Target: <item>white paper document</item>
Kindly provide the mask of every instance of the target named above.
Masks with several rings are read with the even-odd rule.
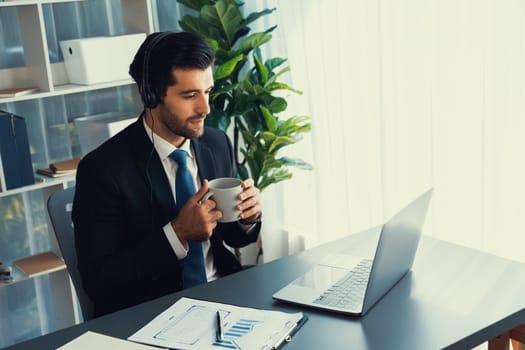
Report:
[[[159,348],[149,346],[132,342],[89,331],[74,339],[56,350],[87,350],[100,349],[123,350],[159,350]]]
[[[231,305],[186,298],[182,298],[133,335],[127,339],[136,342],[182,350],[255,349],[268,349],[277,348],[292,331],[302,324],[303,316],[301,312],[293,314],[275,311],[239,307]],[[218,323],[217,313],[220,313],[222,321],[222,339],[217,339]]]

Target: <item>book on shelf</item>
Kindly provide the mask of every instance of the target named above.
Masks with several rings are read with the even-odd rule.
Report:
[[[35,92],[39,90],[38,88],[34,87],[27,87],[23,88],[18,88],[0,89],[0,98],[15,97],[21,96]]]
[[[51,163],[49,166],[50,169],[56,173],[62,172],[75,171],[77,169],[80,158],[72,158],[74,159],[70,159],[62,161]]]
[[[29,277],[32,277],[47,273],[53,272],[65,268],[65,264],[64,261],[51,252],[44,252],[36,255],[14,261],[13,264],[22,272]]]
[[[36,170],[37,174],[43,175],[48,177],[57,178],[66,176],[70,175],[74,175],[76,172],[76,170],[66,171],[55,172],[50,168],[41,168]]]
[[[80,158],[74,158],[49,164],[50,167],[37,169],[37,174],[43,175],[54,178],[59,177],[70,175],[75,175],[76,171]]]

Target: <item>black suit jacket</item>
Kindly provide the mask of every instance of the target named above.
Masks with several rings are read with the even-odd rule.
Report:
[[[72,217],[74,222],[78,267],[81,274],[84,288],[94,303],[94,311],[97,316],[146,301],[182,289],[182,263],[177,258],[161,228],[177,216],[177,208],[163,166],[143,126],[142,117],[82,159],[78,167]],[[216,129],[206,128],[203,136],[192,141],[201,180],[222,177],[236,177],[236,171],[231,144],[226,134]],[[259,227],[246,233],[237,222],[224,224],[219,223],[210,240],[215,264],[220,275],[226,275],[240,270],[241,266],[238,260],[223,244],[236,248],[255,242],[259,233]]]

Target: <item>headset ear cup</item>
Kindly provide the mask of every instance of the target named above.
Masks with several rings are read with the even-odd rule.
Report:
[[[150,87],[150,80],[149,71],[150,57],[153,51],[158,44],[160,42],[166,37],[173,32],[162,32],[152,39],[151,43],[147,48],[145,52],[143,64],[142,82],[141,97],[144,104],[145,108],[153,109],[160,103],[160,99],[154,91]]]
[[[142,95],[142,99],[145,107],[151,109],[155,108],[158,104],[158,100],[156,94],[150,90],[150,89],[145,86],[143,89]]]

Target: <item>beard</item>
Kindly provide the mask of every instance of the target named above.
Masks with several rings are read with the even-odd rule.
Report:
[[[196,126],[192,124],[193,121],[202,120],[204,116],[200,115],[196,115],[185,119],[183,119],[171,113],[159,113],[159,119],[164,126],[172,133],[179,136],[190,139],[194,139],[199,137],[203,135],[204,131],[204,124],[203,122],[199,125]]]

